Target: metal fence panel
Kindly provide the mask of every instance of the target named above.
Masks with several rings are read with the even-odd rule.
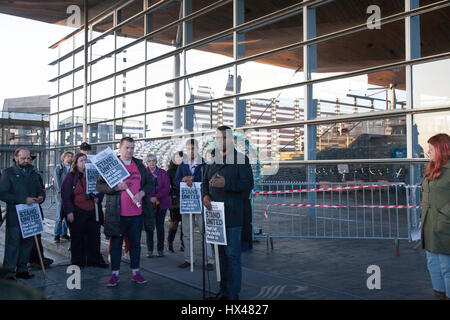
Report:
[[[332,239],[379,239],[410,240],[411,229],[417,227],[420,209],[409,207],[419,205],[420,190],[409,188],[404,183],[317,183],[295,182],[259,183],[253,195],[253,224],[255,232],[254,239],[267,238],[310,238],[317,239],[321,238]]]

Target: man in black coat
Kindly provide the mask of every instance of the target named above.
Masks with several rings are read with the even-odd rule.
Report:
[[[38,175],[31,164],[31,159],[29,150],[25,148],[21,147],[14,152],[14,158],[15,164],[11,167],[3,171],[0,181],[0,200],[7,202],[6,235],[5,252],[3,266],[7,271],[5,278],[13,280],[16,278],[30,279],[34,276],[28,272],[27,264],[29,260],[33,242],[33,236],[25,239],[22,237],[21,231],[16,209],[16,205],[21,204],[28,204],[41,203],[44,201],[45,191],[40,184]]]
[[[220,271],[221,275],[220,290],[220,298],[233,300],[239,298],[239,294],[241,287],[242,270],[241,265],[241,238],[244,213],[244,201],[248,196],[254,185],[252,169],[248,157],[236,150],[234,145],[233,136],[230,128],[226,126],[221,126],[216,131],[216,147],[214,159],[214,163],[207,165],[205,174],[203,178],[203,203],[208,210],[211,210],[211,201],[224,202],[227,246],[219,246]]]

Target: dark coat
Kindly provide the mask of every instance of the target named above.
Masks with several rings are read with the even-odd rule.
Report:
[[[62,200],[61,213],[60,217],[61,221],[66,218],[67,214],[75,212],[74,197],[74,190],[80,179],[80,175],[71,172],[66,174],[62,182],[61,187],[61,196]],[[99,219],[102,225],[104,221],[103,209],[102,206],[102,201],[104,196],[101,192],[97,196],[99,200],[98,201],[97,206],[99,215]],[[83,184],[86,181],[85,178]]]
[[[161,210],[166,210],[172,207],[170,196],[170,180],[165,170],[158,168],[157,174],[154,180],[153,175],[148,167],[146,169],[154,184],[155,188],[149,196],[149,200],[152,197],[156,197],[160,203],[159,206]]]
[[[180,187],[180,184],[183,178],[187,176],[192,176],[192,174],[188,164],[184,162],[183,162],[178,166],[175,179],[175,183],[178,188]],[[202,182],[202,170],[205,166],[204,160],[202,158],[201,160],[201,164],[199,164],[194,168],[193,181],[196,182]]]
[[[15,205],[19,204],[26,204],[26,197],[37,197],[41,196],[45,198],[45,190],[41,185],[38,173],[35,171],[33,166],[31,166],[24,171],[15,165],[4,170],[1,176],[0,183],[0,200],[6,202],[7,206],[7,225],[17,227],[19,224]]]
[[[227,164],[225,158],[218,160],[220,153],[216,151],[215,163],[206,166],[202,187],[203,195],[209,195],[212,201],[224,202],[225,210],[225,217],[226,227],[242,227],[244,219],[244,202],[253,188],[254,184],[252,169],[248,157],[234,149],[234,156],[233,163]],[[225,178],[225,188],[220,188],[210,187],[209,182],[217,173]],[[238,162],[244,162],[241,164]]]
[[[179,208],[180,204],[179,193],[179,189],[176,184],[175,181],[176,174],[178,166],[179,165],[176,165],[166,171],[170,181],[170,193],[169,193],[171,200],[173,209],[174,208]]]
[[[431,252],[439,254],[450,254],[450,160],[443,167],[439,179],[430,181],[426,178],[423,179],[422,184],[421,218],[422,228],[422,247]]]
[[[98,192],[105,194],[106,201],[106,205],[104,219],[104,231],[105,235],[110,237],[115,236],[120,236],[121,197],[121,191],[116,191],[110,188],[104,179],[100,176],[97,182],[96,188]],[[132,159],[136,164],[141,176],[141,184],[140,191],[144,191],[145,195],[142,200],[142,208],[145,230],[153,230],[154,224],[154,217],[151,205],[148,196],[153,191],[154,187],[153,181],[147,172],[141,160],[133,157]]]

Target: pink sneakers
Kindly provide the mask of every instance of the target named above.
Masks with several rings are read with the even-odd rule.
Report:
[[[119,276],[118,276],[114,274],[112,274],[111,277],[108,282],[107,285],[109,287],[117,286],[117,284],[118,284],[120,280]]]
[[[136,283],[141,284],[147,283],[147,280],[141,275],[139,271],[137,271],[135,275],[132,276],[132,281],[135,281]]]

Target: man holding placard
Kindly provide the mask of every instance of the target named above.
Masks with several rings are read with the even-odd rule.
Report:
[[[185,245],[184,256],[185,261],[177,267],[182,268],[188,268],[194,262],[192,251],[193,251],[193,243],[191,244],[193,233],[193,229],[196,223],[202,230],[203,224],[201,213],[202,209],[200,185],[202,180],[202,175],[204,171],[205,164],[202,157],[198,155],[198,142],[194,139],[187,139],[186,146],[187,160],[183,161],[178,167],[175,179],[175,183],[180,191],[180,211],[182,218],[183,241]],[[211,246],[206,244],[207,263],[205,267],[208,271],[213,270],[213,266],[214,260]],[[195,197],[198,193],[198,198]]]
[[[119,143],[120,161],[114,154],[98,153],[93,161],[101,176],[97,182],[97,191],[106,195],[106,206],[104,224],[104,235],[111,237],[111,263],[112,275],[106,286],[116,286],[119,281],[119,273],[122,254],[123,237],[127,234],[130,244],[130,255],[132,274],[132,281],[142,284],[148,282],[139,272],[141,247],[140,243],[143,221],[146,231],[154,227],[154,218],[151,214],[148,196],[155,187],[141,160],[133,157],[134,151],[134,140],[130,137],[123,137]]]
[[[21,227],[16,209],[16,205],[30,205],[39,204],[44,201],[45,191],[41,186],[38,175],[31,164],[31,158],[29,149],[21,147],[14,152],[14,158],[15,164],[11,167],[3,171],[0,181],[0,200],[7,202],[6,235],[5,252],[3,266],[7,271],[5,278],[13,280],[16,278],[30,279],[34,276],[28,272],[27,264],[29,260],[33,242],[33,237],[23,237]],[[40,219],[40,214],[33,214],[34,211],[30,210],[30,214]],[[32,217],[26,217],[29,221]]]
[[[244,201],[249,192],[253,189],[253,174],[248,157],[236,150],[234,145],[233,136],[230,128],[226,126],[220,126],[216,131],[216,147],[214,159],[214,163],[206,165],[206,170],[203,180],[203,202],[207,211],[204,219],[210,219],[210,224],[217,224],[222,221],[220,213],[221,211],[219,206],[213,208],[212,201],[224,204],[226,237],[226,245],[219,245],[220,277],[220,299],[238,299],[241,286],[241,237],[244,209]],[[220,235],[220,229],[217,227],[216,234]]]

